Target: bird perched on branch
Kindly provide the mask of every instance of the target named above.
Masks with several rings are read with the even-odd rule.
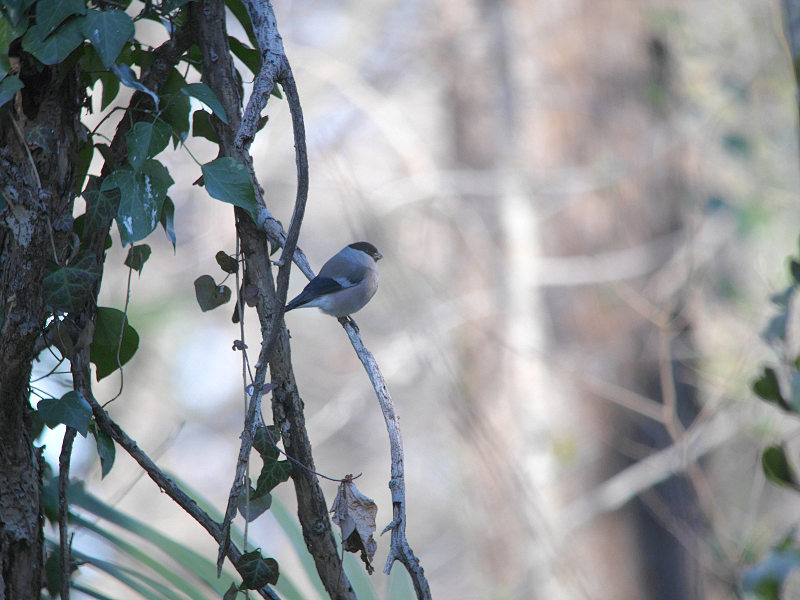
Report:
[[[287,304],[286,312],[297,308],[316,307],[326,314],[339,318],[353,314],[365,306],[378,290],[378,274],[377,261],[383,257],[372,243],[360,241],[350,244],[327,261],[316,276],[306,286],[301,293]]]

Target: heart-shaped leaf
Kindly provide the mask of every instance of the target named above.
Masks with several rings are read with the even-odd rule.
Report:
[[[84,398],[77,391],[70,391],[59,399],[50,398],[41,400],[37,405],[37,409],[41,417],[48,426],[52,428],[60,424],[64,424],[77,430],[82,436],[86,437],[92,414],[91,408]]]
[[[130,248],[124,264],[141,274],[144,264],[151,255],[151,249],[149,245],[145,244],[133,246]]]
[[[126,317],[123,312],[117,309],[106,307],[99,307],[95,322],[95,333],[90,346],[90,360],[96,367],[96,377],[98,381],[112,373],[130,360],[138,349],[139,337],[135,329],[129,325]]]
[[[204,275],[197,278],[194,283],[195,290],[197,301],[204,313],[226,303],[230,300],[232,293],[230,288],[225,285],[217,285],[214,280],[210,275]]]

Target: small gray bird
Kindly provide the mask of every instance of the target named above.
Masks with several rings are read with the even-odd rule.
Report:
[[[318,275],[308,283],[301,293],[287,304],[286,312],[296,308],[317,307],[324,313],[339,318],[353,314],[365,306],[378,290],[378,274],[377,261],[382,258],[381,253],[370,243],[361,241],[350,244],[327,261],[320,270]]]

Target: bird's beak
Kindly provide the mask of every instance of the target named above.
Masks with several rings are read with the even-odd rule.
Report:
[[[374,257],[373,257],[375,261],[377,261],[383,258],[383,256],[379,251],[375,253]]]

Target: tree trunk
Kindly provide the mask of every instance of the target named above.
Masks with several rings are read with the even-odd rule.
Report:
[[[49,263],[63,263],[71,241],[73,200],[75,195],[77,152],[86,135],[79,119],[83,95],[78,69],[74,63],[42,68],[26,55],[14,57],[12,48],[12,65],[25,86],[0,117],[0,192],[5,203],[0,203],[0,320],[0,511],[0,598],[16,599],[40,598],[44,549],[40,495],[42,469],[39,450],[34,449],[29,420],[30,392],[29,383],[36,342],[44,327],[47,313],[41,285]]]

